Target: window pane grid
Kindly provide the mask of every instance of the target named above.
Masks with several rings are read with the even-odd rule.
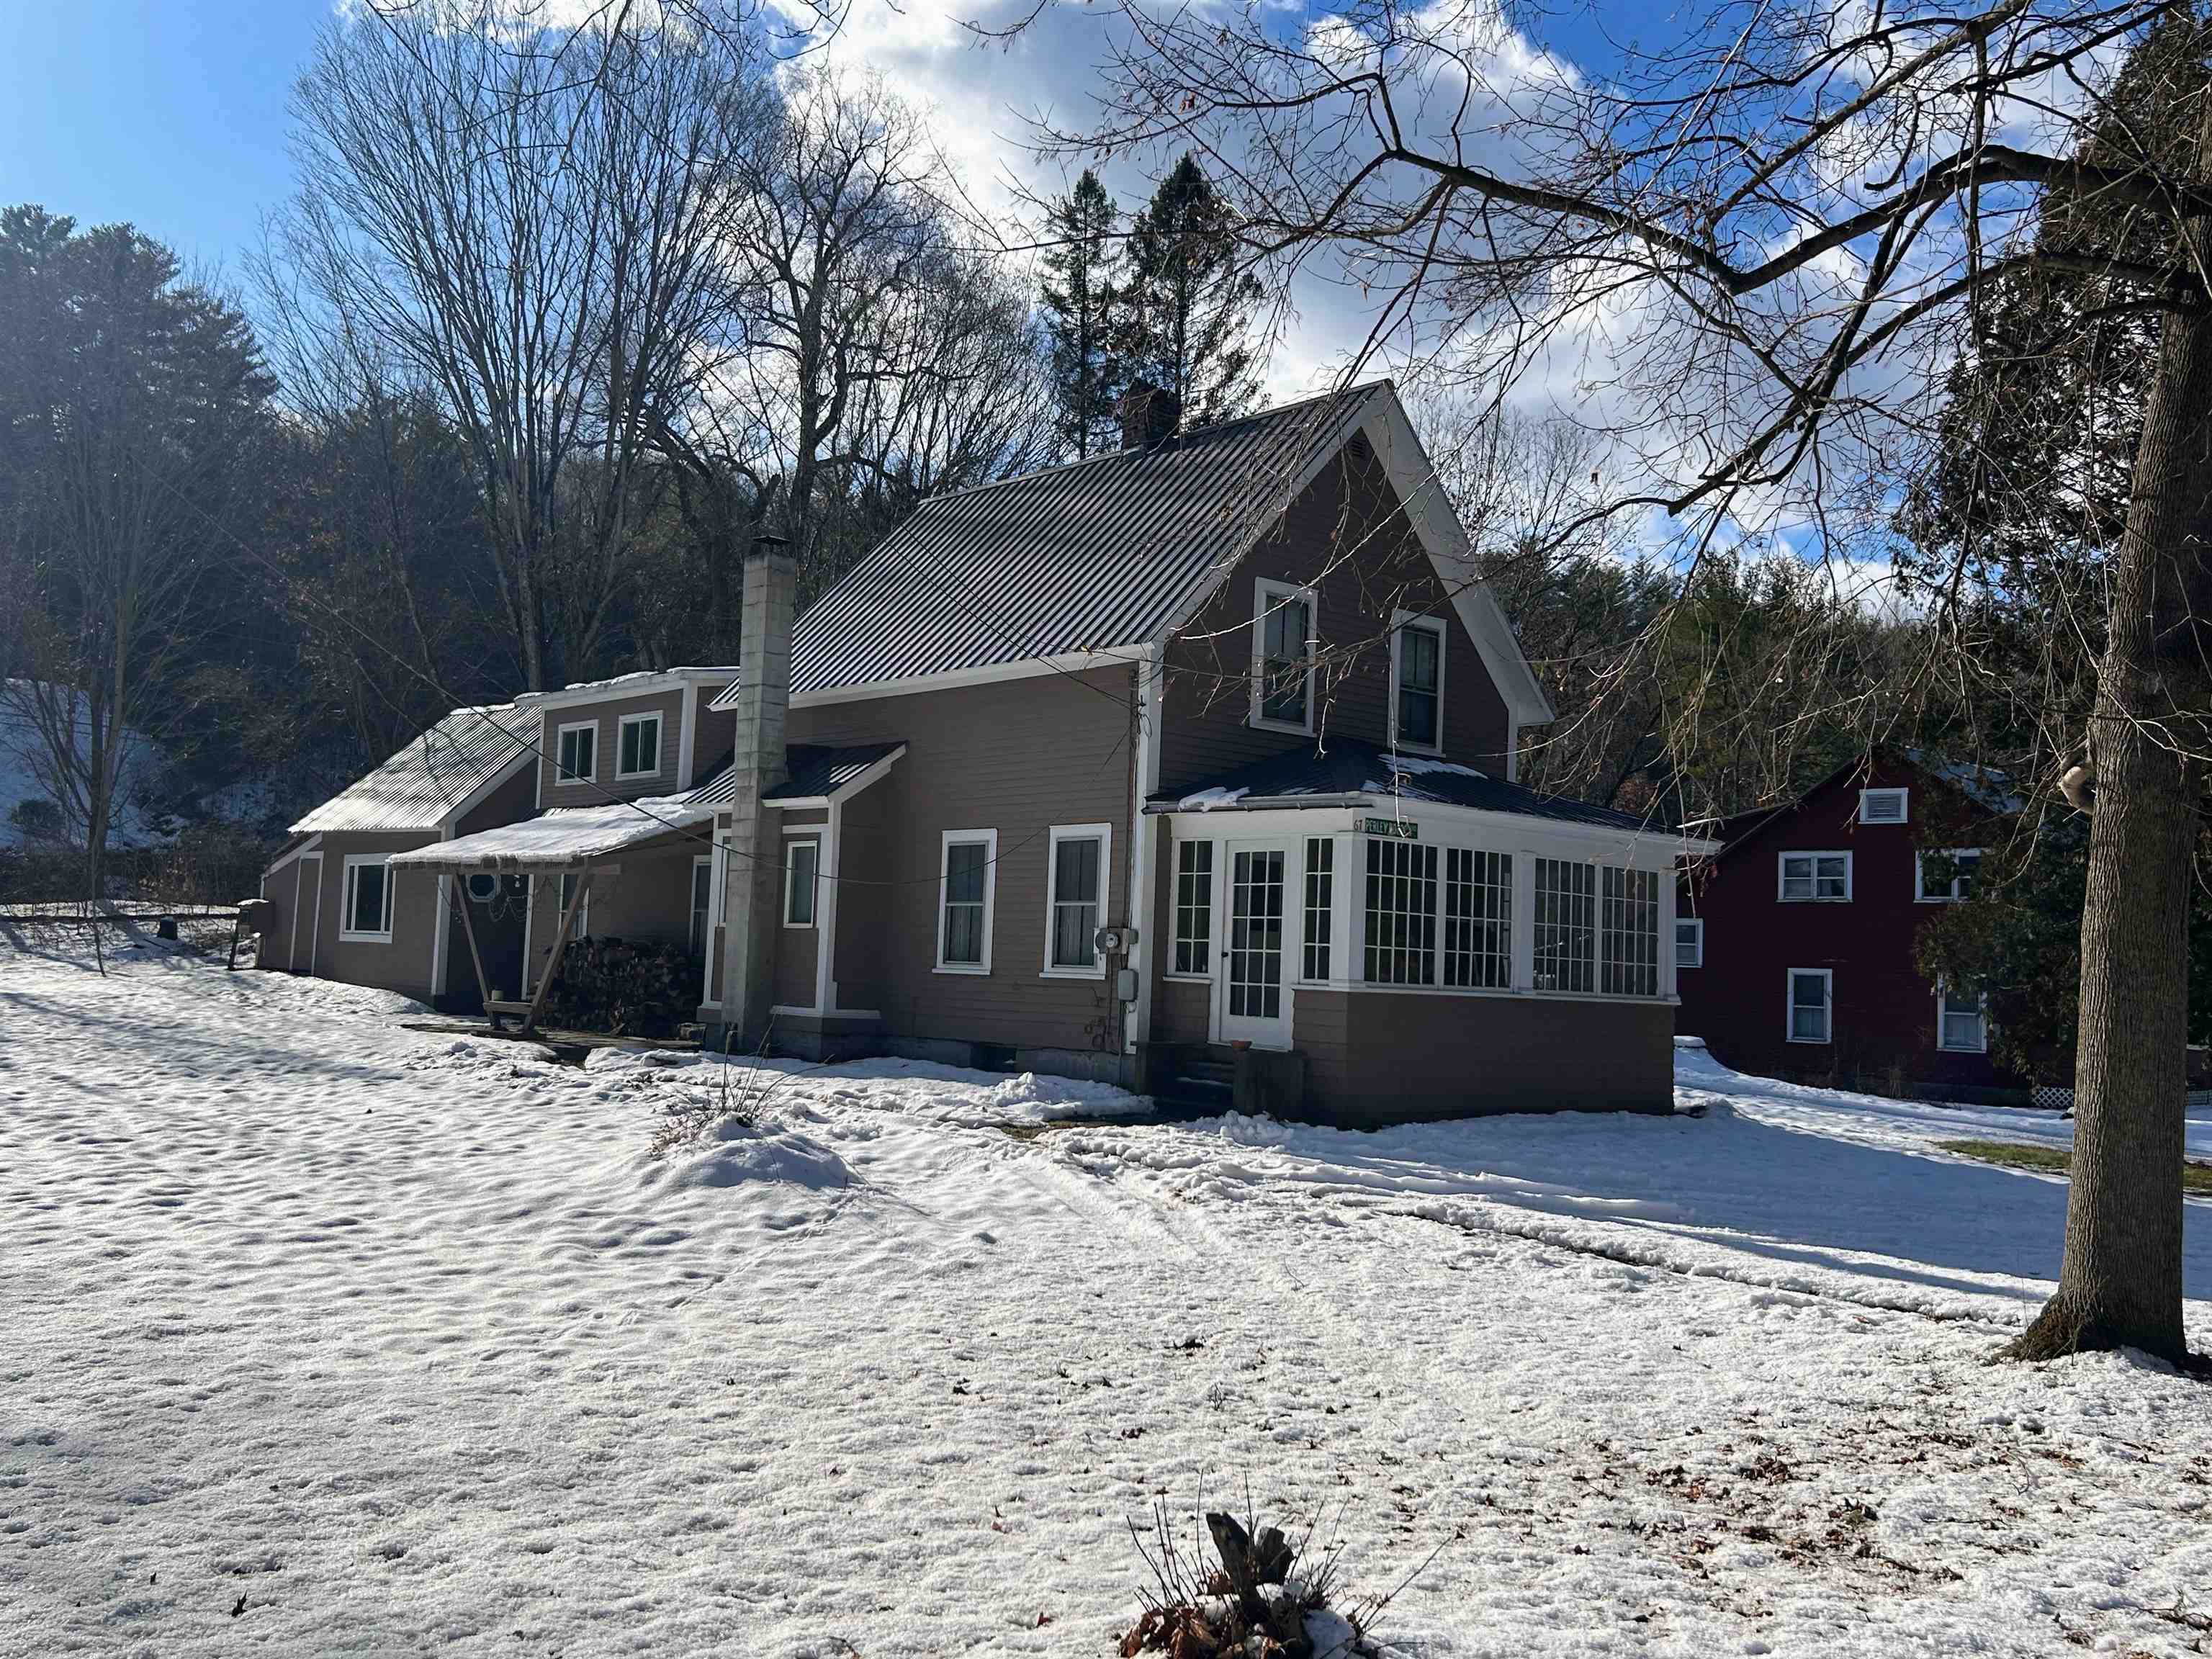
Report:
[[[1511,896],[1513,878],[1511,854],[1454,848],[1446,850],[1443,983],[1449,988],[1505,988],[1511,985]]]
[[[1236,852],[1231,866],[1228,980],[1229,1013],[1234,1017],[1273,1019],[1280,1017],[1285,896],[1284,853],[1268,850]]]
[[[1317,836],[1306,841],[1302,974],[1307,981],[1324,981],[1329,976],[1333,896],[1333,839]]]
[[[1436,946],[1437,849],[1433,845],[1392,840],[1370,839],[1367,842],[1365,980],[1371,983],[1426,985],[1434,981]]]
[[[1596,924],[1596,868],[1583,862],[1538,858],[1534,867],[1534,981],[1536,989],[1588,993],[1594,988]]]
[[[1211,842],[1182,842],[1178,848],[1176,884],[1176,928],[1173,970],[1179,974],[1208,975],[1211,971],[1211,904],[1213,868]]]
[[[1056,968],[1091,969],[1097,966],[1096,939],[1099,913],[1100,842],[1097,837],[1064,838],[1054,843],[1051,963]]]
[[[1659,888],[1656,872],[1606,866],[1602,872],[1601,989],[1607,994],[1656,996],[1659,989],[1658,959]]]

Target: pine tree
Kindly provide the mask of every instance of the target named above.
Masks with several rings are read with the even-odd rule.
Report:
[[[1120,212],[1093,172],[1086,168],[1070,193],[1054,202],[1048,220],[1048,234],[1057,245],[1044,258],[1048,274],[1042,289],[1056,412],[1054,428],[1065,448],[1079,459],[1115,447],[1116,404],[1124,381],[1112,326],[1120,297],[1116,279],[1124,261],[1115,234]]]
[[[1197,426],[1234,417],[1248,410],[1258,395],[1257,355],[1253,343],[1255,313],[1264,295],[1257,280],[1235,265],[1234,212],[1192,155],[1186,154],[1161,184],[1153,199],[1133,222],[1129,247],[1130,269],[1118,335],[1125,372],[1176,395],[1185,426]]]

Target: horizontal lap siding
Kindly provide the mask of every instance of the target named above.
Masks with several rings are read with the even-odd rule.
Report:
[[[1376,1127],[1390,1122],[1555,1109],[1661,1111],[1671,1110],[1673,1008],[1666,1003],[1578,1001],[1525,997],[1465,997],[1300,990],[1297,994],[1297,1046],[1308,1055],[1308,1104],[1311,1115],[1349,1127]]]
[[[1352,444],[1289,508],[1278,528],[1238,563],[1222,588],[1169,646],[1161,790],[1188,788],[1224,772],[1308,745],[1314,738],[1256,729],[1249,724],[1255,586],[1261,579],[1317,588],[1317,629],[1326,659],[1316,684],[1319,732],[1389,742],[1390,653],[1387,631],[1395,610],[1438,615],[1445,626],[1443,745],[1447,758],[1504,775],[1509,724],[1503,700],[1364,441]]]
[[[790,742],[835,745],[902,741],[908,750],[870,791],[885,828],[872,849],[858,836],[840,866],[853,884],[841,891],[841,910],[858,901],[878,910],[883,933],[872,968],[837,961],[841,1006],[876,1008],[889,1035],[1044,1048],[1102,1048],[1111,1046],[1110,983],[1043,978],[1048,827],[1099,821],[1112,825],[1106,921],[1124,921],[1132,777],[1129,705],[1134,689],[1132,672],[1118,667],[792,710]],[[987,976],[934,972],[941,834],[945,830],[995,828],[1001,857],[995,877],[993,971]],[[872,971],[874,998],[860,983]]]
[[[1208,982],[1183,980],[1161,981],[1155,994],[1152,1034],[1155,1041],[1178,1042],[1204,1042],[1210,1040],[1211,986]]]
[[[879,1012],[887,994],[882,965],[890,948],[890,889],[880,884],[894,861],[894,843],[886,807],[892,795],[881,781],[846,801],[841,810],[839,854],[841,871],[850,878],[842,882],[836,895],[832,994],[836,1008]]]
[[[736,715],[734,709],[715,710],[708,706],[723,688],[719,686],[703,686],[698,690],[696,717],[699,726],[694,739],[693,772],[687,787],[702,782],[731,763],[733,757]]]
[[[341,940],[345,859],[367,854],[385,855],[434,843],[438,837],[430,834],[327,833],[323,841],[324,866],[319,902],[321,933],[317,960],[318,976],[387,989],[428,1002],[434,994],[433,975],[436,931],[441,925],[436,876],[419,871],[392,872],[392,937],[389,944]]]
[[[684,786],[677,779],[683,693],[674,690],[544,710],[540,738],[539,799],[546,808],[589,806],[613,799],[634,799],[673,794]],[[663,718],[658,771],[643,777],[617,781],[620,721],[623,715],[658,712]],[[593,721],[598,729],[595,781],[557,782],[559,727]]]

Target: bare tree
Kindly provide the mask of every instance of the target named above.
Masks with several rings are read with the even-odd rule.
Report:
[[[83,845],[83,896],[104,897],[108,848],[130,753],[142,733],[160,733],[179,666],[202,641],[204,577],[228,545],[230,488],[240,456],[255,447],[269,384],[243,316],[204,286],[185,281],[173,252],[125,225],[76,233],[70,221],[19,208],[0,218],[0,333],[12,343],[0,448],[0,698],[35,736],[33,768]]]
[[[2112,132],[2094,154],[2086,140],[2109,110],[2114,69],[2162,22],[2195,21],[2186,4],[2000,0],[1960,8],[1824,1],[1792,9],[1725,0],[1671,18],[1668,36],[1583,74],[1475,0],[1415,7],[1362,0],[1317,27],[1284,28],[1272,8],[1164,12],[1123,0],[1100,125],[1046,136],[1067,149],[1196,147],[1237,185],[1247,255],[1284,280],[1350,280],[1379,301],[1374,334],[1486,398],[1570,413],[1607,444],[1585,506],[1559,532],[1629,514],[1656,527],[1687,574],[1712,552],[1765,535],[1843,574],[1887,531],[1904,471],[1932,432],[1952,361],[1974,347],[1990,296],[2020,271],[2073,270],[2108,286],[2106,301],[2157,316],[2159,334],[2123,529],[2110,557],[2111,622],[2083,741],[2096,791],[2083,952],[2076,1150],[2059,1290],[2014,1352],[2027,1358],[2124,1344],[2181,1358],[2182,1110],[2190,866],[2211,743],[2212,671],[2202,631],[2211,617],[2212,305],[2207,305],[2212,131],[2202,73],[2169,77],[2162,92],[2188,142],[2175,155]],[[2163,223],[2172,258],[2143,256],[2138,238],[2085,246],[2038,240],[2038,218],[2058,198],[2093,199]],[[1972,644],[1954,631],[1923,662],[1938,670]]]
[[[489,527],[495,580],[526,684],[538,689],[566,665],[591,661],[623,581],[643,461],[671,411],[691,401],[729,292],[725,262],[734,157],[757,102],[747,33],[647,7],[612,7],[574,27],[559,27],[489,0],[428,0],[344,17],[327,26],[295,96],[302,187],[279,228],[270,286],[306,295],[282,314],[323,335],[318,351],[363,352],[434,389],[470,446]]]

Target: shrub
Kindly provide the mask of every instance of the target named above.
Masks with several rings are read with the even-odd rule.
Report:
[[[29,841],[36,842],[58,842],[65,839],[66,825],[62,809],[51,799],[32,797],[19,800],[9,811],[9,820]]]
[[[1205,1532],[1182,1540],[1164,1504],[1156,1500],[1152,1547],[1131,1528],[1154,1586],[1143,1594],[1141,1617],[1120,1639],[1122,1659],[1158,1652],[1176,1659],[1348,1659],[1373,1653],[1364,1634],[1382,1602],[1347,1612],[1333,1607],[1337,1574],[1334,1548],[1316,1548],[1311,1530],[1295,1541],[1279,1529],[1218,1511],[1205,1515]]]
[[[665,941],[611,938],[573,940],[562,957],[560,971],[547,995],[546,1024],[562,1028],[622,1036],[667,1036],[695,1016],[700,987],[699,966],[685,945]]]

